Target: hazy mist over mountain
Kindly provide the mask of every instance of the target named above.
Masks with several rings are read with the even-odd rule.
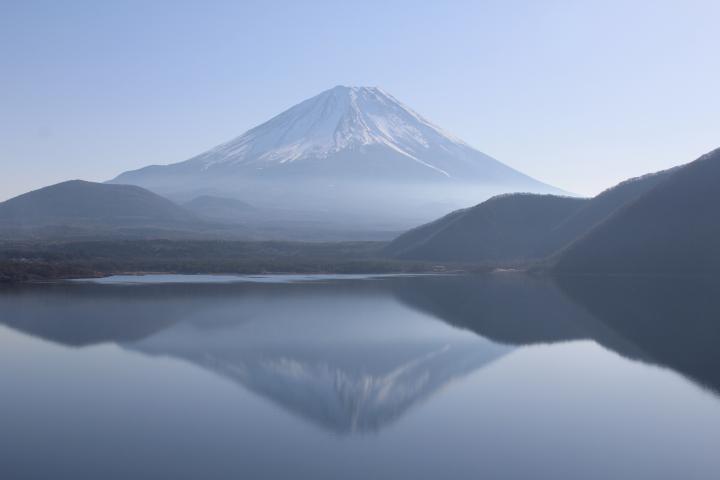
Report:
[[[346,219],[351,214],[353,224],[390,224],[404,229],[421,220],[428,220],[452,208],[472,205],[497,193],[519,191],[558,193],[559,190],[527,176],[482,153],[431,123],[380,88],[337,86],[299,104],[240,136],[186,161],[166,166],[151,166],[121,174],[111,182],[139,185],[172,198],[185,200],[207,194],[235,198],[258,206],[324,213],[329,220]]]

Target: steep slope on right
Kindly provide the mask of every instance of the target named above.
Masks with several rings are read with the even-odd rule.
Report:
[[[720,148],[674,171],[666,179],[635,200],[625,205],[604,221],[579,238],[557,255],[554,269],[558,272],[572,273],[639,274],[678,274],[712,272],[720,270]]]
[[[519,265],[542,261],[558,273],[691,273],[720,270],[720,148],[689,164],[622,182],[591,199],[579,199],[546,195],[516,194],[496,197],[471,208],[454,212],[436,221],[416,228],[395,239],[385,250],[392,257],[420,260],[469,262],[503,266]]]

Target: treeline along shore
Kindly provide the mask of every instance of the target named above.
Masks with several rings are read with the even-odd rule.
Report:
[[[15,242],[0,244],[0,282],[12,283],[106,276],[117,274],[141,273],[218,274],[307,273],[415,273],[487,270],[487,266],[400,260],[383,257],[384,242],[351,242],[317,243],[269,241],[265,242],[203,240],[104,240],[100,241],[65,242]]]

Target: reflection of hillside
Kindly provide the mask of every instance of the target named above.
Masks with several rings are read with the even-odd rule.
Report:
[[[517,345],[586,339],[589,331],[594,331],[595,335],[612,337],[613,333],[595,322],[581,307],[570,301],[550,280],[519,274],[499,274],[471,276],[427,277],[400,280],[394,283],[394,292],[397,298],[407,305],[432,315],[454,326],[470,330],[484,337],[500,343]],[[617,337],[614,341],[622,342]]]
[[[596,318],[633,343],[642,347],[645,360],[668,367],[715,391],[720,393],[720,281],[709,278],[627,277],[561,277],[558,282],[564,292]]]
[[[308,286],[236,284],[196,284],[100,285],[88,283],[62,283],[0,288],[0,322],[14,329],[39,338],[70,346],[83,346],[106,342],[121,342],[137,340],[179,322],[201,319],[208,325],[215,323],[236,323],[249,317],[243,309],[238,309],[238,301],[245,296],[265,297],[269,301],[278,294],[303,296],[310,291]],[[358,283],[357,290],[364,292],[371,291]],[[342,293],[341,287],[334,290]]]
[[[132,294],[126,289],[119,288],[111,289],[88,285],[63,285],[42,285],[0,289],[0,322],[14,329],[39,338],[70,346],[83,346],[112,341],[130,341],[144,337],[173,324],[188,308],[187,302],[169,302],[155,291],[136,291]]]
[[[453,325],[471,330],[480,335],[502,343],[525,344],[583,339],[590,339],[626,357],[668,367],[716,391],[720,391],[720,310],[720,283],[708,280],[599,277],[563,277],[556,281],[518,274],[447,278],[427,277],[411,282],[395,282],[394,289],[397,297],[408,305],[431,314]]]

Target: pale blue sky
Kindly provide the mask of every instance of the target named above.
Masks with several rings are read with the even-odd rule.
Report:
[[[628,177],[686,162],[720,145],[720,2],[715,0],[437,1],[256,1],[68,1],[0,0],[0,199],[65,179],[106,180],[125,170],[150,164],[178,162],[231,138],[300,101],[335,85],[379,85],[432,121],[490,155],[537,178],[570,191],[589,195]]]

